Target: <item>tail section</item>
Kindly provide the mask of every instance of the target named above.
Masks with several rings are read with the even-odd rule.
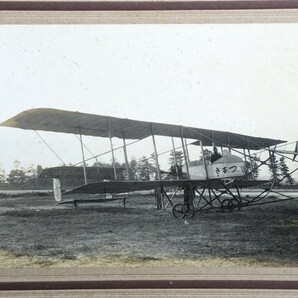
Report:
[[[62,200],[61,186],[60,181],[58,178],[53,178],[53,185],[54,197],[57,202],[61,202]]]

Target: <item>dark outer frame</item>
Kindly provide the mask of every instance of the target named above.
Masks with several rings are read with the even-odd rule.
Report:
[[[74,290],[93,291],[98,294],[106,290],[116,291],[123,290],[163,290],[165,294],[174,291],[189,290],[198,295],[202,290],[204,295],[207,291],[213,290],[217,291],[230,290],[244,290],[252,296],[259,290],[264,294],[264,290],[269,291],[271,295],[282,293],[275,290],[282,290],[283,295],[287,293],[298,293],[298,270],[294,268],[200,268],[151,267],[137,268],[123,267],[105,268],[100,268],[62,268],[43,268],[3,269],[0,273],[0,297],[4,294],[17,294],[16,290],[25,293],[39,293],[43,291],[54,293],[57,291],[70,291]],[[80,292],[76,293],[79,297]]]
[[[11,296],[32,294],[32,296],[53,292],[68,290],[63,293],[73,297],[81,296],[82,292],[71,292],[71,290],[94,290],[93,294],[110,294],[114,293],[149,294],[188,294],[192,295],[221,294],[238,295],[242,289],[250,297],[261,295],[267,297],[294,295],[298,295],[298,268],[167,268],[160,267],[148,268],[119,268],[57,268],[45,268],[0,269],[0,296],[6,297]],[[298,1],[293,0],[249,1],[211,1],[88,1],[0,1],[0,24],[144,24],[221,23],[298,23]],[[133,288],[134,292],[120,292],[116,290],[128,290]],[[113,292],[101,292],[112,288]],[[139,288],[143,292],[135,292]],[[208,292],[201,292],[206,288]]]
[[[173,281],[169,280],[137,280],[139,281],[131,280],[111,280],[105,281],[100,280],[96,281],[50,281],[14,282],[0,282],[0,291],[23,290],[27,291],[46,290],[73,290],[122,289],[199,289],[267,289],[271,290],[275,289],[288,290],[298,290],[298,281],[284,281],[258,280],[254,281],[248,280],[203,280],[177,280]]]
[[[56,11],[92,11],[96,10],[107,11],[137,11],[184,10],[248,10],[255,9],[259,10],[270,9],[298,9],[298,1],[294,0],[289,0],[285,1],[277,0],[266,1],[262,0],[256,1],[221,1],[212,0],[208,1],[0,1],[0,10],[37,11],[35,10],[43,11],[47,11],[51,10]]]
[[[259,0],[250,1],[242,0],[210,0],[188,1],[177,0],[129,1],[125,0],[111,1],[107,0],[103,1],[90,1],[52,0],[26,1],[18,0],[6,1],[0,0],[0,24],[197,24],[218,23],[222,24],[245,23],[296,23],[298,19],[298,0],[269,0],[271,1]]]

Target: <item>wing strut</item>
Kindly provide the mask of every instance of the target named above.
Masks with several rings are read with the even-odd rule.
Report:
[[[112,136],[111,131],[110,120],[111,119],[107,118],[109,133],[110,144],[111,148],[112,158],[114,173],[115,180],[117,180],[117,175],[116,168],[115,159],[113,146],[112,141]]]
[[[124,132],[123,134],[123,149],[124,153],[125,163],[127,178],[128,182],[130,180],[129,173],[129,167],[127,153],[126,142]]]
[[[161,181],[161,177],[159,165],[157,150],[156,145],[154,133],[152,124],[151,126],[152,138],[154,147],[155,157],[156,168],[157,168],[158,179]]]
[[[82,162],[83,166],[84,178],[85,184],[89,183],[87,181],[86,169],[85,158],[84,153],[83,142],[81,133],[81,131],[79,135],[80,137],[81,150],[82,154]]]
[[[182,129],[184,127],[180,127],[180,132],[181,140],[183,151],[185,162],[187,173],[187,178],[190,179],[189,167],[188,160],[185,147],[183,138],[183,134]]]
[[[202,157],[205,169],[206,175],[206,179],[209,180],[208,171],[206,160],[204,154],[204,150],[203,143],[204,142],[200,141],[199,140],[202,154]]]
[[[175,165],[175,166],[177,177],[176,176],[177,180],[179,179],[179,175],[178,168],[177,164],[176,151],[174,140],[173,136],[172,138],[173,154]]]
[[[188,139],[184,138],[185,147],[187,156],[187,160],[189,164],[190,162],[190,160],[188,148],[187,140]]]

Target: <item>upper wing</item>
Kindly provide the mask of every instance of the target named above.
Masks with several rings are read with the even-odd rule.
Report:
[[[53,109],[33,109],[25,111],[0,124],[1,126],[5,126],[33,130],[39,130],[78,134],[102,137],[109,137],[109,126],[111,130],[111,137],[131,139],[142,139],[149,136],[153,133],[156,135],[174,137],[182,137],[202,141],[205,146],[211,146],[213,145],[236,148],[242,148],[257,150],[285,142],[285,141],[263,138],[253,137],[234,133],[190,127],[160,123],[156,123],[119,118],[68,111]]]
[[[108,193],[123,193],[144,190],[149,190],[154,189],[158,187],[180,187],[191,186],[202,187],[223,188],[223,186],[220,181],[216,180],[163,180],[161,181],[109,181],[94,183],[92,183],[77,187],[71,190],[63,192],[63,195],[72,194],[81,194],[85,193],[89,194]],[[271,181],[266,180],[259,180],[255,181],[247,180],[239,180],[236,185],[241,188],[260,185]]]

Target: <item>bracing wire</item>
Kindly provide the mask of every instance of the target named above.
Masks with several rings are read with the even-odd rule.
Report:
[[[107,154],[111,152],[111,150],[107,150],[109,151],[106,151],[102,153],[95,155],[92,157],[85,159],[85,162],[90,160],[95,159],[99,157]],[[141,141],[142,140],[137,140],[127,144],[126,147],[133,144]],[[121,146],[114,148],[114,151],[118,150],[123,148],[125,146]],[[79,162],[72,165],[72,166],[76,166],[82,163],[81,161]],[[84,146],[86,149],[85,145]],[[91,151],[90,153],[92,154]]]
[[[66,165],[66,164],[60,157],[51,147],[41,136],[36,130],[34,130],[35,132],[38,136],[47,146],[55,155],[63,164],[65,167]]]

